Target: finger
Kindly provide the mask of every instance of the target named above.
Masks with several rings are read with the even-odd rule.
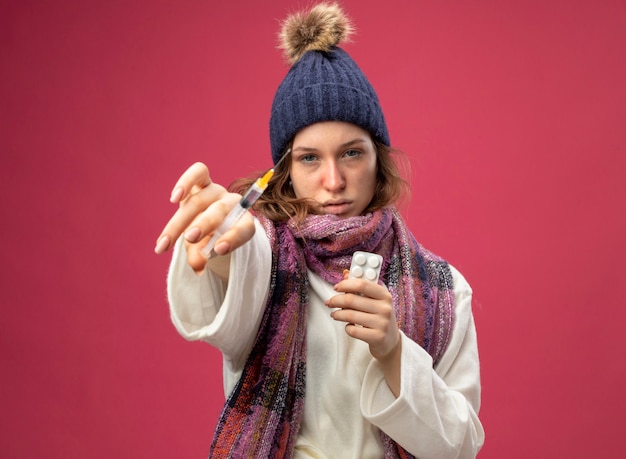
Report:
[[[376,315],[352,309],[339,309],[331,312],[331,317],[336,321],[373,329],[378,328],[379,321],[376,316]]]
[[[254,222],[254,218],[250,213],[246,213],[236,225],[219,238],[214,248],[217,255],[222,256],[229,254],[252,238],[256,229]],[[203,249],[211,237],[211,235],[207,235],[197,243],[190,243],[185,241],[187,252],[188,263],[196,273],[200,273],[205,269],[207,262],[207,258],[203,253]],[[227,269],[222,274],[226,279],[228,275]],[[214,270],[216,265],[212,265],[211,269]]]
[[[349,293],[334,295],[326,301],[326,305],[330,308],[334,308],[348,310],[360,311],[371,314],[376,313],[378,309],[376,303],[380,300],[375,300],[359,294]]]
[[[380,330],[349,323],[345,327],[346,332],[350,337],[358,339],[368,344],[369,346],[371,355],[377,359],[388,357],[401,341],[400,333],[396,328],[388,333],[385,333]]]
[[[374,299],[387,300],[391,297],[388,289],[384,286],[364,279],[352,278],[348,278],[341,281],[334,286],[334,290],[338,292],[359,294]]]
[[[208,188],[198,193],[191,196],[180,208],[190,206],[189,215],[195,215],[185,231],[185,238],[188,242],[195,243],[206,236],[214,233],[241,199],[241,195],[234,193],[229,193],[224,190],[219,195],[219,199],[212,201],[207,207],[205,199],[207,195],[215,193],[210,193]],[[214,188],[214,184],[209,188]]]
[[[200,162],[196,162],[183,173],[175,184],[170,197],[170,202],[175,203],[180,202],[190,195],[194,191],[204,188],[211,184],[210,174],[207,166]]]
[[[207,236],[197,243],[193,244],[186,242],[188,263],[191,267],[196,273],[201,273],[205,268],[207,260],[200,252],[202,246],[208,242],[209,236]]]
[[[254,217],[247,211],[235,225],[216,240],[213,250],[217,255],[222,256],[230,253],[250,240],[254,236],[256,228],[254,222]]]
[[[346,323],[345,327],[346,333],[350,336],[361,340],[369,344],[371,349],[377,355],[384,355],[397,343],[398,330],[395,322],[384,319],[380,316],[352,310],[338,310],[331,314],[334,320]]]
[[[165,226],[157,240],[155,251],[157,253],[162,253],[168,250],[173,246],[173,242],[192,224],[197,217],[201,214],[214,202],[222,197],[227,193],[225,189],[219,185],[213,183],[198,192],[191,195],[185,200],[181,202],[179,207],[175,213]],[[202,235],[198,234],[196,239],[199,239]]]
[[[345,331],[350,337],[358,339],[366,343],[371,345],[372,342],[376,340],[379,333],[367,327],[357,324],[351,323],[347,323],[345,327]]]

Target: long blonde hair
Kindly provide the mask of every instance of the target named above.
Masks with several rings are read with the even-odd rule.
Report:
[[[363,213],[368,213],[382,208],[392,204],[402,204],[410,199],[410,186],[407,178],[410,177],[410,164],[404,153],[378,142],[374,142],[377,153],[377,172],[376,189],[372,200]],[[316,209],[315,203],[308,199],[297,198],[291,185],[290,174],[291,154],[276,167],[273,177],[264,193],[254,205],[253,210],[276,222],[286,221],[294,217],[299,223],[309,214],[319,213]],[[228,187],[229,191],[243,194],[261,173],[257,173],[253,176],[237,179]]]

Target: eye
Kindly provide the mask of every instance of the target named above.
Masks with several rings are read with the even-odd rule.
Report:
[[[350,149],[344,152],[344,156],[349,158],[356,157],[360,156],[362,151],[354,149]]]
[[[303,163],[309,163],[314,161],[318,158],[315,155],[311,154],[305,154],[299,158],[299,161]]]

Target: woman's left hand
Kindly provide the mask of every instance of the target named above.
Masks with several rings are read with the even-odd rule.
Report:
[[[349,336],[366,342],[373,357],[381,361],[392,357],[399,345],[400,337],[392,302],[392,296],[386,287],[364,279],[346,278],[334,286],[334,290],[343,294],[333,296],[325,302],[329,308],[339,308],[330,314],[337,321],[346,322],[346,332]]]

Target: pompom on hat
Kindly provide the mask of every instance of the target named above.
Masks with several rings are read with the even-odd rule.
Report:
[[[272,106],[270,121],[270,138],[273,163],[277,163],[291,140],[300,129],[317,122],[328,121],[342,121],[352,123],[370,132],[374,138],[386,145],[390,145],[389,135],[381,107],[374,89],[362,71],[347,53],[337,46],[340,42],[346,41],[353,30],[353,25],[337,3],[320,3],[309,11],[290,15],[283,23],[280,35],[281,45],[289,62],[292,66],[276,92]]]

